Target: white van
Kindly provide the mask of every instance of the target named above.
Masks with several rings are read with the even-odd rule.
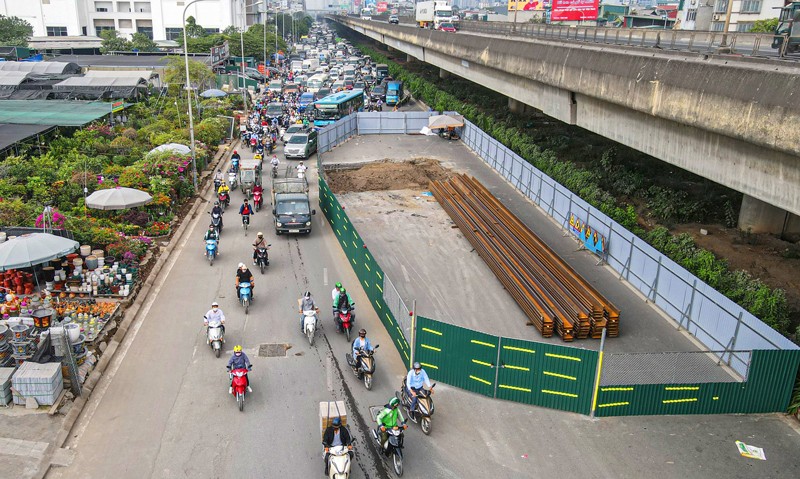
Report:
[[[306,86],[306,92],[316,93],[322,88],[324,87],[329,77],[325,74],[317,74],[308,79]]]
[[[319,66],[319,60],[315,58],[311,58],[309,59],[303,60],[302,65],[303,71],[306,72],[312,72],[318,68]]]

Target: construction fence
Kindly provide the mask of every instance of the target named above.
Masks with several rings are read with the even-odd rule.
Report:
[[[322,156],[318,154],[320,205],[371,303],[404,362],[420,361],[434,380],[490,397],[584,414],[600,416],[745,413],[777,412],[786,410],[800,361],[800,349],[756,319],[732,307],[731,302],[696,280],[686,283],[686,272],[594,209],[471,124],[467,124],[462,135],[466,143],[494,168],[559,221],[568,221],[569,212],[583,211],[591,224],[608,225],[608,238],[624,244],[635,259],[610,259],[624,266],[625,275],[641,279],[639,284],[649,284],[646,295],[660,305],[671,304],[670,313],[680,304],[686,314],[677,316],[679,324],[706,341],[710,351],[671,353],[606,353],[573,347],[492,335],[420,316],[405,302],[365,245],[326,182]],[[320,131],[319,152],[325,152],[359,133],[360,112]],[[658,258],[657,267],[641,258]],[[736,348],[744,343],[759,346],[748,349]],[[734,334],[727,342],[715,337]],[[370,133],[379,134],[384,130],[369,128]],[[682,284],[690,289],[676,293]],[[655,267],[655,274],[644,272]],[[725,321],[734,316],[735,323]],[[619,253],[623,248],[609,251]]]

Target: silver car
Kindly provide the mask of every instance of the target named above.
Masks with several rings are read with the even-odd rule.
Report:
[[[282,141],[287,144],[292,137],[292,136],[299,133],[307,133],[310,128],[305,126],[301,124],[293,124],[288,127],[284,132],[282,136]]]

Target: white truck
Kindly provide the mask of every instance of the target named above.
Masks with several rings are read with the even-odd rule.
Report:
[[[438,29],[441,23],[445,23],[450,22],[453,14],[452,8],[446,0],[435,0],[431,1],[420,2],[416,4],[416,13],[415,20],[421,28],[425,28]]]

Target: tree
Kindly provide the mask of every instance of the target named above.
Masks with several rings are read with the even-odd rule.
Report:
[[[189,75],[191,83],[195,88],[204,89],[214,85],[215,77],[210,67],[202,62],[190,59],[189,62]],[[184,58],[179,56],[173,56],[169,58],[165,72],[165,82],[171,85],[185,85],[185,67]]]
[[[33,35],[33,28],[30,23],[15,16],[8,17],[0,14],[0,45],[26,47],[28,44],[28,39]]]
[[[131,44],[127,39],[120,37],[118,32],[115,30],[104,30],[100,32],[100,36],[103,40],[100,49],[102,53],[106,53],[114,51],[131,51]]]
[[[779,21],[777,17],[772,19],[758,20],[753,23],[753,27],[750,29],[749,33],[774,33],[777,28]]]
[[[157,50],[157,44],[146,35],[143,33],[137,32],[132,35],[131,45],[132,49],[136,49],[141,52],[152,52]]]
[[[195,19],[192,15],[186,18],[186,26],[185,24],[186,31],[186,35],[191,38],[198,38],[206,36],[207,34],[205,30],[202,26],[197,24]]]
[[[229,37],[234,35],[238,35],[240,30],[239,28],[232,25],[226,27],[221,33],[225,36]]]

